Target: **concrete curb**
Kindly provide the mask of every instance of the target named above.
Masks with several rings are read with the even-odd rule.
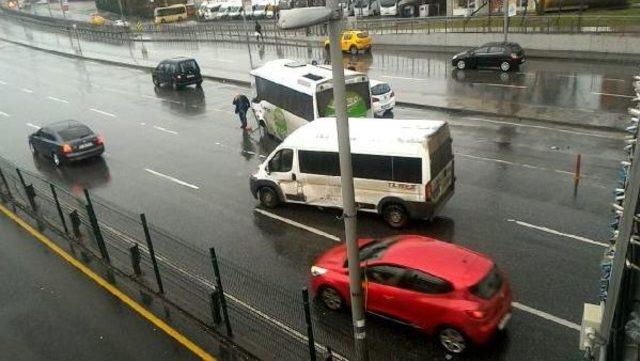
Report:
[[[432,110],[441,111],[452,114],[475,115],[503,118],[520,121],[530,121],[553,125],[559,125],[612,132],[613,133],[622,133],[622,129],[610,126],[586,124],[577,124],[570,122],[558,121],[546,119],[508,115],[492,112],[481,111],[469,109],[447,107],[417,103],[397,101],[396,104],[402,106],[417,109]],[[4,41],[16,45],[60,56],[71,58],[87,60],[109,65],[113,65],[148,71],[154,70],[153,66],[142,65],[81,55],[50,49],[43,48],[33,45],[10,40],[0,36],[0,41]],[[247,88],[251,87],[251,82],[247,81],[203,74],[204,79],[231,84]]]

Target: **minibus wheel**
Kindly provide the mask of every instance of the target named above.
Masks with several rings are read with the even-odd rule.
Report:
[[[272,187],[266,186],[259,189],[259,197],[261,204],[267,208],[273,208],[277,207],[280,201],[279,200],[278,195]]]
[[[393,228],[401,228],[405,226],[408,221],[408,215],[404,207],[400,205],[396,204],[391,204],[383,207],[382,215],[386,222]]]

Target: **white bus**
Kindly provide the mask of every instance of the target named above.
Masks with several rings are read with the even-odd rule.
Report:
[[[455,181],[452,145],[448,124],[443,121],[387,119],[366,119],[350,118],[349,122],[355,194],[355,201],[360,211],[379,213],[391,227],[401,228],[411,219],[431,219],[453,194]],[[342,208],[342,199],[336,124],[335,118],[321,118],[296,130],[280,144],[250,178],[250,192],[268,209],[287,202],[326,207]]]
[[[154,9],[155,22],[156,24],[172,22],[178,21],[182,21],[187,19],[187,10],[185,4],[178,4],[165,7],[158,7]]]
[[[397,8],[397,0],[379,0],[380,2],[380,15],[383,16],[397,16],[398,13]]]
[[[282,140],[297,128],[317,118],[330,116],[334,116],[332,76],[330,67],[306,64],[286,59],[280,59],[271,61],[262,66],[251,71],[253,96],[252,108],[260,126],[263,126],[268,133]],[[371,97],[368,77],[364,74],[352,71],[345,70],[347,111],[350,117],[372,117]]]

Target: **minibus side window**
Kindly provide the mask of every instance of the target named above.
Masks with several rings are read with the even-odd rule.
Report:
[[[278,151],[269,162],[269,172],[287,172],[291,171],[292,167],[293,159],[293,151],[290,149],[283,149]]]

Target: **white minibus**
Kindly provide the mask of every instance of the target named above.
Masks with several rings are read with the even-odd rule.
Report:
[[[187,19],[187,10],[185,4],[177,4],[169,6],[165,7],[158,7],[154,9],[155,24],[173,22],[178,21],[182,21]]]
[[[398,12],[397,11],[397,0],[379,0],[380,2],[380,15],[383,16],[397,16]]]
[[[444,121],[418,120],[350,118],[349,122],[356,205],[360,211],[379,213],[391,227],[401,228],[411,219],[431,219],[453,194],[455,181],[452,145],[448,124]],[[265,207],[272,208],[282,203],[290,202],[325,207],[342,208],[342,199],[337,136],[335,118],[321,118],[302,126],[291,134],[271,153],[250,178],[250,190],[254,197]]]
[[[262,66],[251,71],[253,96],[252,108],[260,126],[264,127],[267,133],[281,140],[301,126],[321,117],[334,116],[332,74],[330,67],[319,65],[310,65],[286,59],[280,59],[271,61]],[[345,70],[347,112],[350,117],[372,117],[371,100],[368,77],[364,74],[349,70]]]

